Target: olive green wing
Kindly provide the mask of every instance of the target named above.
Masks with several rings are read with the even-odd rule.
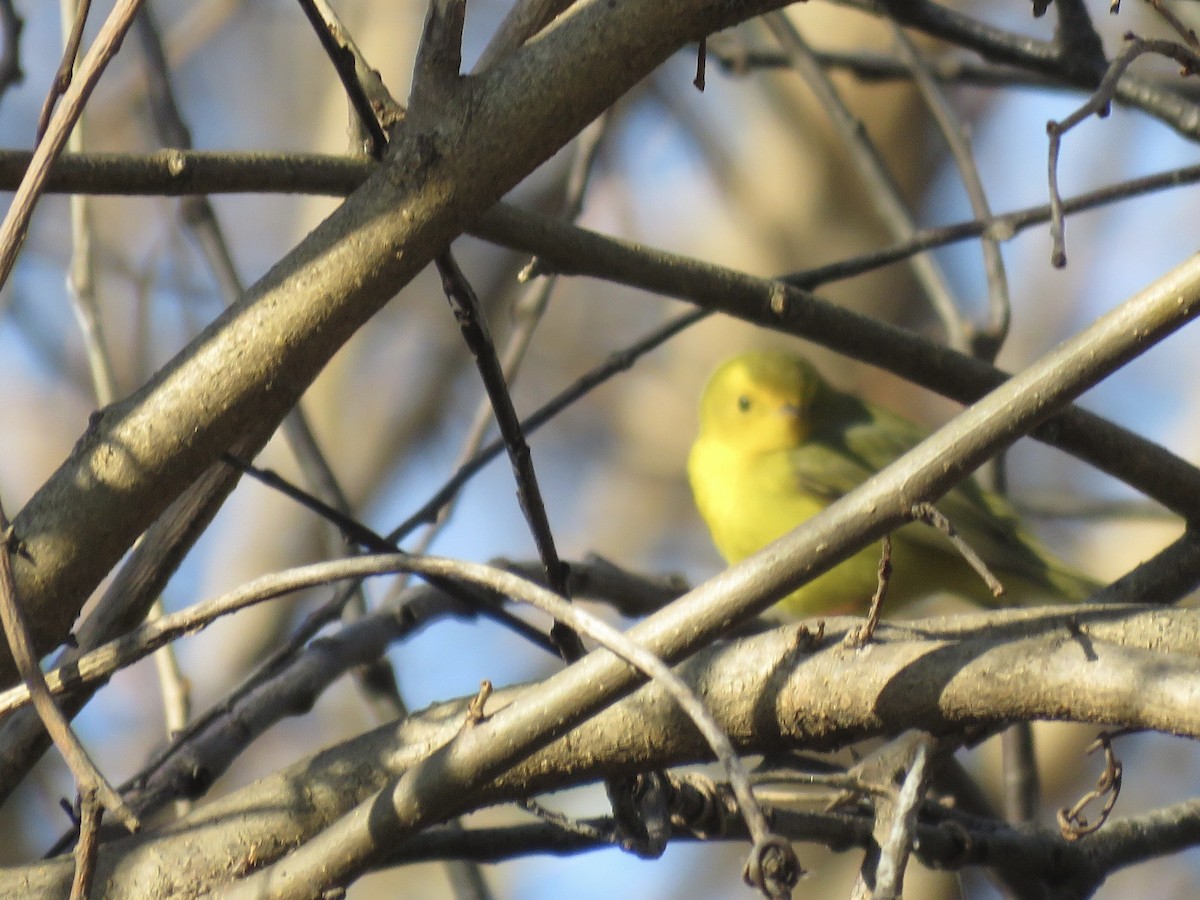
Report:
[[[894,414],[870,406],[847,395],[841,395],[833,408],[825,409],[806,443],[790,452],[796,477],[802,488],[831,502],[861,484],[868,478],[897,459],[919,442],[926,435],[918,426]]]
[[[981,488],[972,477],[960,483],[936,503],[936,507],[1001,581],[1009,583],[1014,594],[1051,593],[1075,600],[1087,595],[1096,585],[1051,557],[1035,538],[1022,528],[1015,512],[1006,500]],[[926,436],[926,432],[908,420],[884,410],[860,404],[844,429],[826,428],[807,445],[793,452],[796,475],[805,488],[830,503],[909,451]],[[952,552],[945,536],[931,526],[916,524],[903,529],[897,537],[912,544],[945,553]]]

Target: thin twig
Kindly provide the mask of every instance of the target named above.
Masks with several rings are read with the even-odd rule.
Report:
[[[254,466],[228,453],[223,459],[228,465],[291,498],[341,530],[348,542],[358,545],[374,553],[404,552],[395,541],[378,534],[354,518],[286,480],[277,473]],[[469,607],[500,622],[535,645],[545,648],[547,639],[540,631],[501,607],[486,602],[472,593],[460,591],[451,583],[439,583],[440,587],[454,595]],[[288,647],[298,647],[320,627],[340,615],[347,598],[339,594],[333,603],[316,611],[298,630]]]
[[[1064,519],[1083,521],[1125,520],[1174,521],[1178,518],[1161,506],[1151,501],[1135,499],[1108,499],[1081,497],[1071,494],[1048,491],[1033,495],[1012,498],[1012,502],[1021,518]]]
[[[77,70],[77,61],[87,17],[90,11],[91,0],[77,0],[73,10],[64,8],[63,23],[71,22],[70,28],[64,39],[64,52],[48,93],[39,114],[35,142],[39,142],[45,134],[56,103],[70,85]]]
[[[529,525],[551,589],[561,596],[566,596],[566,572],[558,554],[525,436],[510,395],[477,296],[448,249],[436,258],[436,264],[447,296],[466,342],[474,357],[493,409],[517,483],[519,503]],[[579,639],[556,622],[552,635],[567,662],[579,658],[584,651]]]
[[[1086,87],[1058,76],[1020,68],[1016,65],[990,64],[957,50],[950,50],[925,59],[931,76],[942,85],[966,85],[1002,88],[1025,88],[1057,91],[1067,93],[1090,93],[1093,86]],[[824,68],[847,73],[865,84],[912,81],[911,68],[897,56],[878,52],[852,49],[822,49],[813,47],[815,56]],[[736,32],[709,37],[709,55],[730,76],[743,76],[756,70],[791,68],[789,58],[778,49],[743,46]],[[1137,82],[1141,88],[1184,99],[1196,99],[1200,89],[1173,77]],[[1118,91],[1114,99],[1120,105],[1138,109],[1133,91]],[[1132,79],[1126,77],[1121,84],[1128,84]]]
[[[1052,249],[1051,262],[1057,268],[1065,267],[1067,261],[1064,234],[1064,207],[1058,187],[1058,158],[1062,135],[1092,115],[1106,116],[1116,87],[1126,69],[1140,56],[1146,53],[1154,53],[1176,59],[1187,72],[1200,72],[1200,55],[1182,45],[1172,41],[1144,39],[1130,33],[1125,36],[1128,42],[1113,60],[1099,85],[1089,99],[1074,112],[1060,122],[1051,120],[1045,125],[1049,139],[1048,164],[1048,179],[1050,196]]]
[[[1117,758],[1112,745],[1113,735],[1102,732],[1087,750],[1088,754],[1102,748],[1105,762],[1104,769],[1098,777],[1095,788],[1087,792],[1073,806],[1058,811],[1057,818],[1061,834],[1068,840],[1075,841],[1097,831],[1107,822],[1119,796],[1123,779],[1123,766]],[[1087,805],[1102,797],[1105,801],[1094,822],[1089,822],[1082,814]]]
[[[506,384],[512,384],[516,378],[536,330],[545,313],[558,280],[556,274],[546,274],[535,278],[513,306],[515,320],[500,358],[500,366]],[[567,174],[562,209],[562,220],[575,221],[581,213],[590,175],[607,126],[608,116],[603,116],[582,131],[577,141],[571,165]],[[486,392],[476,409],[455,463],[456,470],[460,470],[477,456],[495,414]],[[453,512],[453,498],[444,505],[413,547],[412,552],[419,554],[426,552]],[[538,260],[534,256],[521,273],[521,280],[538,267]]]
[[[1032,39],[1025,33],[1010,31],[994,26],[944,5],[924,0],[861,0],[838,0],[844,4],[878,14],[879,6],[883,5],[894,19],[966,50],[973,50],[989,61],[1016,65],[1028,71],[1048,75],[1090,91],[1094,90],[1105,74],[1104,60],[1093,55],[1064,53],[1059,44]],[[1137,108],[1161,121],[1192,141],[1200,137],[1200,122],[1193,99],[1165,87],[1161,82],[1149,81],[1127,74],[1118,81],[1114,98]]]
[[[626,371],[642,356],[656,348],[675,335],[705,318],[711,313],[705,310],[696,310],[673,319],[625,349],[615,352],[602,364],[592,369],[520,422],[522,433],[531,434],[583,396],[621,372]],[[501,455],[506,449],[504,440],[496,440],[483,447],[472,460],[460,467],[434,494],[424,505],[388,533],[387,540],[394,542],[401,540],[422,523],[432,521],[442,507],[484,466]]]
[[[764,15],[763,20],[829,116],[867,188],[872,201],[883,222],[895,240],[910,240],[916,229],[899,188],[870,137],[846,105],[834,83],[816,59],[808,44],[784,12],[774,12]],[[941,323],[951,346],[964,351],[969,348],[969,334],[958,303],[937,262],[928,254],[916,254],[907,259]]]
[[[994,597],[1001,597],[1005,591],[1003,587],[984,561],[965,538],[957,531],[952,522],[931,503],[919,503],[912,508],[911,516],[913,520],[933,527],[947,538],[967,563],[985,583]]]
[[[975,218],[981,222],[992,219],[991,208],[963,125],[934,78],[925,59],[899,25],[893,25],[893,34],[900,57],[911,69],[913,81],[946,142],[966,192]],[[1007,280],[998,235],[986,230],[980,237],[989,296],[989,321],[986,329],[972,331],[970,345],[974,351],[990,361],[995,359],[1008,333],[1011,319],[1011,305]]]
[[[858,650],[870,642],[881,618],[884,603],[892,572],[892,547],[889,535],[884,535],[881,542],[881,553],[877,571],[877,586],[871,600],[867,617],[863,625],[847,633],[844,643],[850,647]]]
[[[848,278],[898,262],[913,253],[991,234],[1001,241],[1007,241],[1031,227],[1051,221],[1054,211],[1049,203],[993,216],[987,219],[974,219],[945,226],[930,227],[914,233],[913,238],[886,248],[838,262],[786,275],[782,279],[798,287],[811,287]],[[1193,184],[1200,179],[1200,166],[1191,166],[1184,170],[1132,179],[1074,196],[1062,202],[1062,213],[1071,214],[1092,209],[1168,187]],[[1183,182],[1173,181],[1182,176]]]
[[[589,840],[617,845],[612,819],[605,820],[608,828],[593,822],[576,819],[546,807],[531,797],[516,802],[518,806],[536,817],[541,821],[565,832],[583,837]]]
[[[118,0],[80,65],[78,73],[64,93],[50,120],[0,226],[0,286],[7,282],[26,232],[33,208],[42,192],[52,164],[61,152],[72,129],[105,67],[115,54],[143,0]]]
[[[902,896],[903,879],[909,858],[914,847],[918,813],[924,799],[930,774],[930,753],[935,741],[931,737],[924,735],[915,742],[904,780],[899,790],[880,803],[876,816],[875,832],[878,848],[878,853],[868,852],[851,895],[851,897],[875,900],[893,900]]]
[[[79,811],[78,838],[74,849],[75,869],[70,896],[71,900],[86,900],[90,896],[95,874],[100,841],[100,827],[104,808],[97,797],[95,789],[90,787],[80,792]]]
[[[72,253],[67,276],[67,288],[83,342],[97,405],[103,407],[114,401],[117,391],[111,359],[105,340],[95,293],[94,262],[91,239],[90,202],[86,196],[72,194],[69,199]],[[81,32],[81,20],[86,14],[86,4],[74,0],[60,0],[60,11],[63,29],[64,64],[71,67],[63,86],[67,85],[74,72]],[[77,154],[85,151],[85,120],[81,114],[68,138],[66,148],[68,153]]]
[[[506,344],[500,363],[505,382],[511,384],[519,371],[534,331],[546,308],[557,281],[557,276],[551,275],[539,279],[516,305],[520,318]],[[496,416],[486,390],[469,425],[454,465],[457,472],[478,456],[480,448]],[[457,495],[440,508],[412,549],[417,553],[425,552],[450,520]]]
[[[368,155],[376,159],[381,158],[388,141],[387,130],[403,116],[403,110],[389,95],[333,9],[323,0],[300,0],[300,4],[337,73],[355,116],[355,124],[366,137],[366,150]]]
[[[1200,43],[1194,30],[1188,26],[1169,8],[1160,0],[1145,0],[1152,10],[1170,26],[1189,47],[1200,51]],[[1119,7],[1119,0],[1115,0],[1114,7]]]

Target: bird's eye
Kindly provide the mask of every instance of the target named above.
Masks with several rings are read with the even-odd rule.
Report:
[[[750,398],[744,394],[738,397],[737,403],[739,411],[744,412],[748,411],[751,407],[752,403]]]

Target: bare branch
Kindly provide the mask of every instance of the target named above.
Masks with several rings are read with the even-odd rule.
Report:
[[[25,234],[32,211],[40,195],[53,160],[60,154],[74,125],[101,74],[117,50],[142,0],[119,0],[102,26],[93,44],[80,64],[78,72],[62,95],[61,102],[50,117],[43,136],[34,152],[29,167],[0,225],[0,285],[7,282]]]
[[[709,32],[779,4],[778,0],[729,7],[700,0],[673,0],[647,7],[616,7],[589,1],[498,70],[469,83],[471,117],[451,112],[431,130],[402,128],[392,142],[391,158],[358,191],[139,391],[97,416],[73,453],[14,520],[38,566],[16,565],[17,588],[28,605],[35,645],[44,651],[61,641],[87,595],[162,510],[239,437],[261,445],[338,348],[469,223],[636,82],[699,31]],[[32,169],[45,174],[51,142],[48,138]],[[68,92],[59,113],[69,112],[80,77]],[[563,78],[558,64],[572,59],[574,78]],[[10,212],[10,220],[22,206],[21,193]]]
[[[822,649],[809,650],[798,625],[702,651],[679,668],[686,682],[706,685],[706,701],[742,752],[835,747],[846,740],[918,727],[944,734],[1025,716],[1162,728],[1179,734],[1200,735],[1193,695],[1199,689],[1195,650],[1200,646],[1200,618],[1195,610],[1060,607],[1055,610],[1008,610],[881,626],[879,640],[864,651],[845,651],[839,640],[856,620],[828,620],[829,635]],[[117,841],[101,851],[100,872],[113,890],[135,895],[167,873],[209,890],[229,882],[228,858],[276,859],[336,821],[354,804],[414,767],[434,748],[460,733],[468,699],[436,707],[329,749],[210,804],[153,841]],[[583,723],[566,742],[550,745],[492,782],[480,782],[439,811],[439,816],[599,778],[605,774],[706,758],[704,742],[657,686],[652,685]],[[1200,808],[1195,801],[1155,813],[1149,833],[1146,818],[1112,823],[1071,850],[1066,842],[990,823],[971,851],[947,829],[944,844],[923,826],[917,833],[923,849],[959,865],[999,858],[1024,867],[1026,876],[1060,879],[1086,862],[1092,878],[1145,857],[1170,832],[1170,846],[1190,846],[1200,839]],[[0,871],[0,888],[19,882],[29,897],[49,896],[71,873],[71,865],[53,861],[36,867]],[[545,705],[557,676],[537,686],[497,691],[488,703],[494,714],[467,733],[488,737],[497,719],[513,708]],[[809,830],[809,838],[845,843],[847,818],[834,817],[824,838]],[[870,837],[870,821],[855,820],[855,844]],[[223,825],[232,818],[243,825],[232,834]],[[387,852],[403,853],[404,844],[388,842]],[[620,723],[639,722],[632,731]]]

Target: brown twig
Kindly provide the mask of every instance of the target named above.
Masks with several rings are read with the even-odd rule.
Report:
[[[519,503],[528,523],[546,572],[547,582],[555,593],[566,597],[566,570],[559,557],[532,462],[531,453],[505,381],[478,298],[450,251],[446,250],[436,257],[436,265],[442,280],[442,285],[464,338],[475,360],[496,417],[497,423],[517,482]],[[564,658],[569,661],[579,658],[585,652],[578,636],[556,622],[551,634]]]
[[[1104,752],[1105,766],[1097,780],[1096,787],[1085,794],[1073,806],[1059,810],[1057,820],[1062,836],[1068,840],[1075,841],[1100,829],[1108,819],[1118,798],[1122,784],[1123,768],[1116,756],[1112,746],[1113,735],[1103,731],[1087,749],[1088,754],[1102,748]],[[1091,823],[1081,815],[1086,805],[1102,797],[1104,802],[1095,822]]]
[[[811,48],[789,18],[783,12],[770,12],[762,19],[828,115],[868,191],[871,201],[894,240],[909,240],[916,230],[912,216],[895,181],[878,148],[845,103],[838,88],[816,59]],[[969,347],[968,331],[957,301],[938,263],[931,255],[915,254],[906,259],[943,327],[950,345],[962,351]]]
[[[368,155],[376,159],[381,157],[388,142],[387,132],[403,115],[403,111],[386,90],[333,9],[323,0],[300,0],[300,4],[339,78],[355,116],[356,125],[366,137],[365,146]]]
[[[0,226],[0,286],[8,281],[35,205],[44,188],[51,166],[62,150],[72,129],[101,74],[119,47],[142,0],[119,0],[104,23],[53,113]]]
[[[492,694],[494,689],[491,680],[485,679],[481,681],[479,690],[468,706],[465,724],[469,726],[484,720],[486,703]]]
[[[880,559],[877,569],[877,586],[871,600],[866,620],[861,626],[848,632],[844,640],[845,645],[857,650],[869,643],[880,620],[885,599],[892,571],[892,548],[890,535],[886,535],[882,538]]]
[[[910,67],[914,83],[949,149],[976,219],[985,222],[993,217],[990,204],[964,126],[946,98],[923,55],[898,25],[893,25],[893,33],[901,60]],[[985,330],[969,328],[969,345],[974,353],[994,361],[1008,333],[1011,317],[1011,304],[1006,273],[1000,249],[1000,238],[995,232],[987,231],[980,236],[989,301],[989,321]]]
[[[1000,582],[990,570],[986,563],[954,527],[952,522],[931,503],[921,503],[914,506],[911,513],[913,521],[920,522],[933,527],[949,539],[961,556],[980,577],[988,587],[994,597],[1001,597],[1005,590]]]
[[[86,900],[91,894],[91,890],[95,875],[99,848],[100,826],[102,820],[103,806],[99,801],[93,788],[81,790],[79,800],[78,835],[74,851],[75,861],[75,869],[70,896],[71,900]]]
[[[695,310],[671,320],[625,349],[612,353],[605,362],[586,373],[533,413],[519,423],[524,434],[531,434],[583,396],[621,372],[626,371],[642,356],[656,348],[675,335],[710,315],[707,310]],[[435,493],[427,502],[385,536],[390,541],[400,541],[421,523],[433,521],[439,511],[478,471],[505,451],[504,440],[495,440],[483,447],[472,460],[462,465]]]
[[[1058,268],[1065,267],[1067,260],[1064,235],[1064,207],[1058,187],[1058,159],[1062,135],[1092,115],[1106,116],[1118,83],[1126,69],[1140,56],[1146,53],[1155,53],[1172,58],[1179,62],[1186,72],[1200,72],[1200,55],[1180,44],[1172,41],[1141,38],[1128,32],[1126,45],[1113,60],[1099,85],[1089,99],[1073,113],[1060,122],[1048,121],[1046,127],[1049,138],[1048,175],[1051,214],[1050,227],[1052,242],[1051,263]]]
[[[35,142],[40,142],[46,132],[56,103],[71,84],[76,68],[76,63],[81,45],[84,27],[90,10],[91,0],[78,0],[76,12],[65,44],[62,58],[40,112],[36,131]]]

